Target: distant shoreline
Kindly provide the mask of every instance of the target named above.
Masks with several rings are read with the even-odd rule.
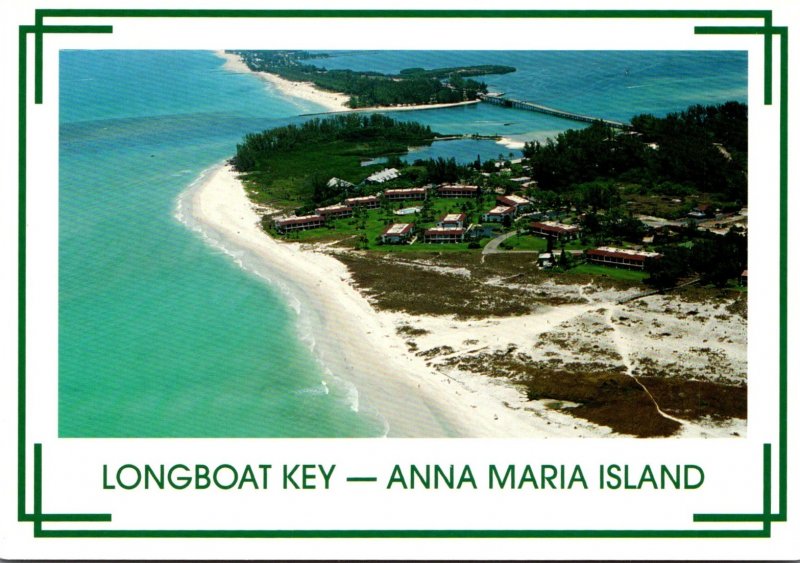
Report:
[[[322,106],[328,110],[320,113],[358,112],[383,111],[413,111],[464,106],[478,104],[480,100],[473,100],[452,103],[388,106],[378,106],[354,108],[347,106],[350,96],[342,93],[327,91],[320,89],[310,82],[296,82],[285,79],[273,73],[252,71],[242,60],[241,56],[223,51],[215,51],[215,54],[226,61],[223,68],[232,72],[245,73],[252,73],[269,83],[286,96],[299,98]]]

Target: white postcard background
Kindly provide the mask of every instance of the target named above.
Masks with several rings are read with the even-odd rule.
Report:
[[[774,39],[773,106],[763,106],[763,37],[759,35],[695,35],[694,25],[761,25],[761,20],[703,19],[290,19],[60,18],[54,23],[114,25],[114,34],[44,35],[44,105],[33,105],[33,36],[28,42],[27,295],[27,437],[28,511],[32,511],[33,443],[43,444],[43,508],[46,513],[112,513],[112,523],[45,523],[46,529],[197,530],[515,530],[668,530],[759,529],[760,524],[693,524],[693,513],[760,513],[762,508],[762,444],[773,443],[773,513],[778,507],[778,156],[779,46]],[[57,425],[58,359],[58,52],[63,49],[301,49],[738,50],[749,51],[750,164],[749,243],[748,428],[746,438],[707,440],[594,440],[246,439],[58,439]],[[33,24],[35,7],[270,8],[333,8],[326,4],[171,2],[128,4],[46,2],[24,6],[21,2],[3,3],[3,135],[1,247],[3,270],[0,405],[0,556],[7,558],[474,558],[797,558],[800,551],[791,539],[798,526],[792,516],[797,499],[791,473],[798,467],[796,449],[789,448],[789,522],[773,524],[771,539],[353,539],[35,539],[31,522],[16,522],[16,182],[17,25]],[[272,464],[269,490],[102,490],[102,464],[125,464]],[[693,491],[598,490],[596,467],[607,464],[697,464],[705,470],[705,485]],[[591,490],[487,490],[488,464],[582,465]],[[480,488],[450,491],[385,489],[392,466],[413,464],[471,465]],[[281,464],[337,464],[330,490],[281,490]],[[387,7],[410,9],[452,8],[497,9],[644,8],[623,3],[511,3],[487,5],[474,2],[434,6],[420,2]],[[754,9],[739,1],[648,4],[651,9]],[[797,426],[790,380],[798,365],[791,338],[797,317],[789,312],[790,437]],[[774,5],[775,26],[797,22],[798,9]],[[346,476],[378,476],[378,483],[346,483]],[[377,8],[367,3],[340,2],[336,8]],[[790,261],[789,291],[797,278],[795,265]],[[790,250],[798,245],[790,223]],[[798,208],[791,198],[790,218]]]

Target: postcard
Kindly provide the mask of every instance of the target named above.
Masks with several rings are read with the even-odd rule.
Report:
[[[5,150],[3,396],[3,523],[0,556],[15,559],[395,559],[796,559],[794,412],[793,281],[790,141],[797,122],[791,110],[789,32],[800,11],[780,2],[750,10],[713,0],[682,8],[663,2],[633,9],[618,3],[372,6],[364,4],[278,6],[177,0],[158,6],[97,2],[10,3],[4,23],[6,37]]]

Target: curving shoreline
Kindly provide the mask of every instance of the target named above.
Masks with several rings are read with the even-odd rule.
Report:
[[[413,111],[464,106],[478,104],[480,100],[474,100],[452,103],[393,106],[377,106],[358,108],[352,108],[346,105],[351,97],[342,93],[325,91],[318,88],[312,83],[290,81],[272,73],[252,71],[237,55],[223,51],[215,51],[215,54],[226,61],[223,68],[232,72],[243,73],[252,73],[269,83],[286,96],[298,98],[323,106],[327,111],[322,113],[355,112],[382,111]]]
[[[320,246],[276,241],[262,230],[258,215],[235,171],[223,162],[208,170],[179,197],[180,212],[190,218],[184,222],[219,242],[246,268],[283,290],[290,302],[298,304],[301,325],[311,331],[313,343],[312,351],[332,376],[353,385],[358,393],[358,409],[385,420],[387,437],[564,438],[624,437],[608,428],[547,407],[547,401],[528,401],[521,391],[505,380],[459,370],[440,370],[437,364],[410,352],[397,329],[409,325],[427,329],[417,340],[424,349],[447,347],[456,350],[484,346],[489,352],[538,340],[544,333],[613,307],[615,294],[599,295],[585,304],[548,307],[525,316],[460,321],[448,316],[426,317],[378,310],[354,287],[349,269]],[[746,434],[746,420],[732,419],[724,423],[682,421],[679,437],[708,437]],[[614,341],[626,354],[643,353],[649,342],[626,332]],[[681,338],[683,348],[699,345],[700,333]],[[574,336],[594,341],[594,332],[582,330]],[[729,358],[737,364],[746,364],[746,358],[737,353]],[[708,315],[715,313],[717,305],[701,306]],[[542,348],[558,354],[558,347]]]
[[[315,353],[333,374],[356,386],[361,407],[376,411],[387,421],[389,437],[553,437],[578,435],[571,425],[558,431],[545,420],[508,406],[519,400],[520,392],[509,385],[501,385],[479,376],[464,376],[457,379],[431,368],[423,359],[409,353],[396,331],[401,315],[378,311],[352,286],[347,268],[333,257],[298,243],[278,242],[260,229],[259,218],[235,173],[228,164],[220,164],[210,170],[181,196],[188,204],[184,209],[202,230],[224,240],[225,246],[234,251],[247,253],[259,262],[252,269],[265,272],[263,276],[287,289],[301,304],[302,314],[311,327],[316,344]],[[607,429],[580,427],[582,434],[607,435]]]

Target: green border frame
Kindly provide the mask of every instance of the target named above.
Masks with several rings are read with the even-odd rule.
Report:
[[[35,9],[35,25],[19,25],[18,242],[18,430],[17,438],[18,522],[33,522],[33,537],[42,538],[770,538],[772,522],[787,522],[788,421],[787,333],[788,205],[788,27],[773,27],[771,10],[263,10],[122,9]],[[555,529],[551,530],[336,530],[162,530],[44,529],[45,522],[111,522],[111,514],[56,514],[44,512],[42,477],[43,453],[41,443],[33,443],[33,513],[27,511],[26,356],[26,219],[27,167],[28,35],[34,35],[34,104],[43,103],[43,43],[45,34],[94,33],[113,33],[111,25],[44,25],[45,18],[427,18],[499,19],[504,18],[555,19],[599,18],[608,19],[754,19],[763,21],[762,26],[695,26],[696,34],[764,35],[764,105],[772,105],[773,59],[773,37],[780,38],[779,229],[779,294],[778,511],[772,509],[772,444],[763,444],[762,508],[757,513],[693,514],[693,522],[738,523],[761,523],[760,529],[592,530]]]

